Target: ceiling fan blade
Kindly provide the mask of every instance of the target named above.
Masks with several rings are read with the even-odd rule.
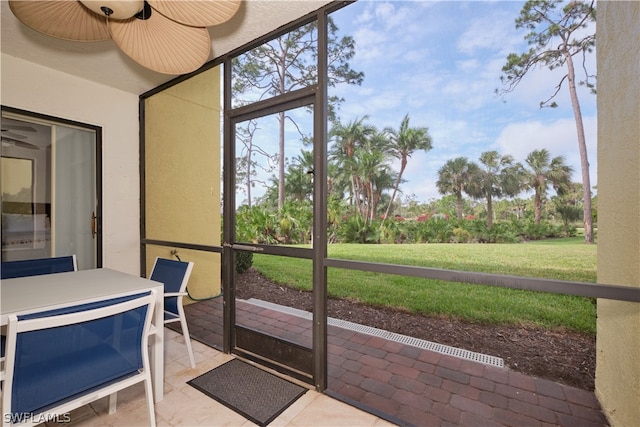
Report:
[[[36,145],[21,141],[11,138],[3,137],[1,139],[3,143],[6,143],[6,145],[34,150],[40,149]]]
[[[3,136],[17,139],[25,139],[28,137],[27,136],[15,133],[6,129],[2,129],[2,134]]]
[[[235,15],[241,4],[241,0],[185,0],[181,1],[169,0],[147,0],[151,7],[162,14],[171,19],[186,25],[198,27],[205,27],[217,25],[225,22]]]
[[[10,0],[9,5],[14,15],[24,24],[32,29],[52,37],[66,40],[81,41],[99,41],[111,39],[106,22],[106,18],[93,13],[79,2],[66,0],[46,1],[30,1]]]
[[[123,21],[109,20],[108,24],[114,41],[127,56],[147,68],[161,73],[175,75],[188,73],[196,70],[206,62],[211,52],[211,42],[208,30],[204,27],[193,27],[180,24],[160,14],[152,11],[148,19],[140,19],[136,17]]]
[[[9,124],[2,124],[2,130],[9,129],[26,132],[36,132],[36,129],[30,126],[17,125]]]

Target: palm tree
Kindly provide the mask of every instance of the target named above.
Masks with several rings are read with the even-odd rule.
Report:
[[[484,197],[487,203],[487,228],[491,229],[493,224],[493,197],[497,197],[508,196],[512,197],[518,194],[521,189],[521,174],[522,166],[514,161],[512,155],[500,155],[496,150],[481,153],[479,160],[483,167],[479,167],[474,180],[474,186],[467,189],[472,193],[474,197]]]
[[[359,200],[360,188],[361,184],[355,170],[354,157],[356,150],[360,147],[364,146],[366,142],[376,131],[375,127],[364,122],[369,118],[367,116],[353,120],[346,125],[339,123],[334,124],[330,132],[330,136],[335,138],[335,145],[331,154],[332,159],[343,165],[346,169],[351,181],[351,202],[356,204],[358,211],[360,211]]]
[[[313,155],[311,151],[301,149],[301,153],[293,159],[287,170],[285,178],[285,200],[294,200],[299,202],[305,200],[310,200],[313,193],[313,181],[310,175],[313,168]]]
[[[457,219],[462,220],[462,205],[463,207],[462,193],[469,191],[467,187],[471,184],[474,176],[476,175],[479,168],[477,164],[471,162],[465,157],[460,157],[446,161],[445,165],[439,169],[438,174],[439,177],[436,184],[440,193],[444,195],[453,193],[456,197],[456,205]]]
[[[377,205],[383,190],[392,186],[391,170],[387,162],[388,157],[385,148],[385,143],[383,135],[376,133],[370,138],[366,140],[364,145],[356,150],[354,154],[354,170],[358,177],[361,184],[360,188],[361,192],[356,197],[362,200],[360,213],[367,223],[371,223],[375,217],[377,209]]]
[[[349,193],[351,186],[350,177],[341,165],[334,161],[332,161],[327,163],[327,197],[335,197],[346,200],[346,194]]]
[[[381,226],[390,213],[391,207],[396,196],[404,172],[406,168],[408,159],[415,151],[420,150],[429,151],[432,147],[432,140],[428,132],[428,127],[421,127],[413,128],[409,127],[409,116],[407,113],[402,121],[399,129],[386,128],[384,132],[388,135],[391,143],[389,150],[392,156],[400,160],[400,169],[398,173],[392,195],[385,213]]]
[[[534,220],[536,224],[540,224],[541,215],[542,199],[546,194],[550,184],[558,195],[562,195],[568,188],[571,183],[572,167],[565,164],[565,160],[563,156],[558,156],[551,159],[549,151],[545,149],[535,150],[528,155],[526,159],[526,163],[529,167],[525,171],[525,187],[534,191],[534,207],[535,213]]]

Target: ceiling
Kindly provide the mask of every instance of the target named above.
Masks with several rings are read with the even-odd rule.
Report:
[[[8,55],[134,94],[139,95],[176,77],[154,72],[139,65],[122,53],[112,40],[87,43],[60,40],[37,33],[19,22],[11,12],[7,1],[0,1],[1,31],[1,53]],[[327,0],[284,1],[274,0],[245,0],[234,17],[225,23],[208,29],[212,39],[210,60],[228,52],[317,9],[331,1]]]

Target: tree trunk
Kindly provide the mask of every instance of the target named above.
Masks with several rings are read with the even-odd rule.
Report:
[[[534,222],[536,225],[540,223],[541,217],[541,198],[540,189],[536,187],[535,191],[534,202]]]
[[[363,209],[361,205],[360,196],[361,191],[360,190],[359,179],[354,175],[353,170],[351,174],[352,189],[353,197],[358,215],[362,218],[366,220],[366,217],[364,213]]]
[[[381,223],[380,228],[382,228],[386,219],[389,216],[392,205],[397,193],[401,180],[402,176],[407,164],[407,159],[403,156],[401,160],[401,164],[399,173],[394,188],[389,204],[383,217]]]
[[[594,244],[593,225],[591,195],[591,189],[588,158],[584,128],[580,106],[576,91],[574,66],[571,55],[566,51],[565,54],[568,70],[568,76],[569,88],[576,126],[578,139],[581,166],[584,204],[583,205],[583,218],[585,238],[585,243]]]
[[[492,199],[492,195],[490,191],[487,195],[487,228],[490,230],[492,228],[493,222],[493,214]]]
[[[457,219],[460,220],[462,219],[462,191],[458,191],[457,193],[456,191],[456,199],[457,197],[456,203]]]
[[[367,202],[368,210],[367,214],[368,216],[368,224],[372,224],[375,217],[375,204],[373,187],[373,183],[371,179],[369,179],[369,183],[367,187],[367,192],[368,204]]]

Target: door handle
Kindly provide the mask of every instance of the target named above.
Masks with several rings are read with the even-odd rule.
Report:
[[[91,219],[91,228],[92,240],[93,238],[94,240],[97,233],[96,226],[96,222],[97,216],[96,218],[95,212],[92,212]]]
[[[241,250],[253,252],[261,252],[265,249],[264,248],[260,247],[238,244],[230,244],[226,242],[222,245],[225,247],[230,247],[237,250]]]
[[[232,247],[234,249],[247,251],[254,252],[262,252],[264,249],[260,247],[251,246],[239,244],[233,244]]]

